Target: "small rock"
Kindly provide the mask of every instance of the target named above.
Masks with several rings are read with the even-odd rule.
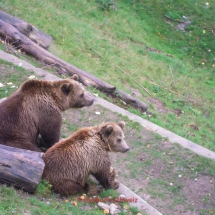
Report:
[[[0,87],[4,87],[5,85],[0,82]]]
[[[117,208],[118,208],[117,205],[116,205],[113,203],[111,203],[109,207],[110,207],[110,214],[112,215],[116,214],[120,212]]]
[[[56,194],[55,196],[56,198],[60,198],[60,194]]]
[[[35,75],[32,75],[27,78],[29,79],[35,79],[36,78]]]
[[[125,198],[127,197],[123,194],[121,194],[120,193],[119,198]]]
[[[47,200],[47,204],[50,204],[49,200],[48,202]]]
[[[170,186],[173,186],[173,183],[170,183]]]
[[[197,181],[197,179],[194,180]]]
[[[104,210],[106,209],[110,210],[110,206],[102,202],[98,202],[98,207]]]

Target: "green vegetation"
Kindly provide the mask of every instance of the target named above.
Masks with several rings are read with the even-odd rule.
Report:
[[[199,0],[182,1],[163,0],[148,0],[144,1],[136,0],[106,0],[82,1],[32,0],[30,5],[28,1],[14,0],[10,1],[2,0],[0,4],[1,9],[32,24],[53,37],[50,52],[84,70],[130,94],[135,94],[143,101],[154,99],[149,105],[150,115],[143,113],[119,101],[109,98],[108,99],[136,114],[171,131],[211,150],[215,151],[215,116],[214,111],[215,99],[214,95],[215,81],[214,39],[215,5],[213,1],[203,2]],[[118,166],[123,169],[128,168],[127,172],[122,171],[118,174],[125,179],[133,190],[134,180],[144,182],[137,190],[144,192],[164,202],[160,209],[165,211],[165,201],[169,199],[170,210],[174,210],[179,205],[187,205],[185,209],[193,211],[196,206],[185,204],[190,198],[184,196],[187,182],[194,183],[197,175],[209,184],[215,172],[214,161],[194,155],[188,151],[177,146],[173,147],[168,145],[168,140],[156,135],[143,139],[142,134],[147,135],[147,131],[141,132],[141,127],[138,123],[134,123],[123,117],[119,117],[127,122],[130,139],[134,148],[123,158],[118,157]],[[36,197],[23,199],[16,196],[14,189],[1,187],[0,204],[0,214],[20,214],[24,212],[25,200],[32,208],[31,214],[41,214],[41,208],[51,214],[55,213],[55,206],[61,215],[77,209],[71,204],[63,202],[60,206],[55,199],[52,207]],[[0,98],[8,96],[30,75],[26,71],[0,60],[6,70],[1,70],[0,82],[7,86],[0,88]],[[82,121],[76,121],[77,127],[67,122],[63,131],[62,137],[66,137],[78,127],[87,125],[91,126],[102,121],[92,111],[90,120],[85,111],[80,112]],[[215,208],[209,195],[199,200],[199,204],[210,202],[208,207],[199,211],[200,214],[214,214]],[[39,196],[51,196],[48,185],[42,182],[37,191]],[[110,120],[113,114],[109,115],[102,109],[102,120]],[[42,66],[25,55],[21,55],[22,58],[42,68]],[[145,90],[134,82],[129,75],[152,94],[147,94]],[[98,93],[102,98],[107,96],[90,87],[91,92]],[[4,44],[0,44],[0,49],[5,49]],[[124,72],[120,71],[114,64],[121,68]],[[152,168],[156,173],[149,172]],[[128,214],[123,211],[119,214]],[[159,107],[156,103],[162,103]],[[134,131],[139,131],[134,135]]]
[[[213,196],[215,167],[214,161],[198,156],[190,151],[181,147],[176,143],[171,143],[165,138],[141,127],[140,123],[134,123],[126,117],[114,113],[98,105],[95,105],[90,108],[85,108],[81,110],[71,110],[64,112],[63,117],[62,137],[67,138],[76,128],[97,125],[104,121],[114,121],[118,122],[124,120],[126,124],[125,129],[125,139],[131,149],[129,152],[122,154],[117,154],[115,159],[112,159],[112,165],[115,169],[120,181],[121,182],[140,195],[149,195],[152,200],[161,202],[161,205],[153,205],[153,202],[148,202],[165,214],[172,214],[182,204],[185,211],[193,210],[191,203],[192,199],[186,189],[204,189],[199,193],[198,200],[198,211],[202,211],[202,214],[206,214],[215,209],[213,202],[214,196]],[[4,187],[0,187],[0,214],[22,214],[26,212],[26,205],[31,214],[42,214],[42,210],[49,214],[69,214],[69,212],[79,213],[80,210],[87,214],[102,214],[95,204],[81,202],[76,208],[71,202],[77,200],[77,196],[66,199],[60,198],[52,192],[50,184],[42,180],[38,187],[35,195],[29,195],[20,191],[16,191],[12,188]],[[31,74],[19,67],[15,67],[2,61],[0,77],[2,83],[8,83],[10,80],[15,86],[19,86]],[[98,197],[105,198],[109,196],[116,199],[117,193],[113,190],[104,190]],[[131,208],[123,210],[122,207],[120,214],[135,214]],[[204,181],[204,187],[197,184],[195,180]],[[1,97],[5,97],[5,87],[3,87],[1,93]],[[11,94],[16,88],[9,88]],[[88,179],[88,184],[93,184],[92,180]],[[98,110],[101,114],[94,114]],[[168,207],[168,211],[163,210]],[[65,211],[62,210],[65,206]],[[7,192],[9,196],[4,193]]]
[[[31,74],[22,68],[6,62],[0,59],[0,65],[4,63],[4,67],[1,68],[1,72],[0,79],[1,84],[5,84],[4,85],[3,87],[0,87],[0,98],[8,97],[13,92],[20,86],[20,84],[26,80],[28,76],[32,75]]]
[[[214,74],[215,70],[214,53],[215,48],[213,30],[214,17],[213,13],[215,6],[215,2],[203,2],[199,0],[184,1],[158,0],[149,1],[127,0],[116,1],[112,0],[84,1],[70,1],[32,0],[30,5],[27,1],[16,0],[10,1],[3,0],[0,4],[1,8],[7,12],[31,23],[54,38],[50,50],[53,54],[91,73],[101,79],[132,95],[133,89],[138,90],[140,99],[145,100],[153,97],[159,99],[169,111],[163,115],[152,102],[149,106],[149,110],[155,113],[150,117],[133,109],[129,110],[196,143],[215,151],[214,126],[215,117],[213,111],[215,102],[214,95],[215,78]],[[125,74],[116,68],[113,64],[118,66],[137,81],[152,94],[149,95]],[[178,24],[184,24],[188,19],[192,22],[185,26],[183,31],[179,29]],[[179,110],[180,114],[175,113]]]
[[[93,207],[96,205],[94,205],[88,208],[88,210],[84,210],[84,208],[82,208],[83,204],[84,203],[78,202],[78,206],[74,206],[72,200],[68,200],[60,199],[56,197],[53,195],[45,196],[48,199],[42,198],[40,198],[36,195],[32,195],[18,191],[11,187],[1,186],[0,187],[0,214],[2,215],[15,214],[17,215],[28,214],[36,215],[41,214],[41,215],[46,214],[61,214],[65,215],[72,214],[80,214],[81,210],[81,214],[92,215],[102,215],[103,213],[102,211],[97,208]],[[41,197],[41,193],[39,196]]]

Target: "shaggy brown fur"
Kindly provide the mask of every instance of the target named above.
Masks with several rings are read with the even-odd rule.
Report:
[[[72,136],[57,143],[48,150],[44,155],[45,169],[44,168],[43,178],[47,180],[52,184],[54,191],[66,196],[76,194],[79,192],[85,192],[88,186],[86,183],[87,177],[91,174],[98,180],[103,187],[117,189],[119,185],[119,183],[115,181],[115,172],[111,166],[111,162],[108,153],[109,151],[118,152],[125,152],[129,150],[129,148],[124,140],[124,134],[122,130],[124,126],[124,122],[116,123],[108,122],[95,127],[83,128],[74,133]]]
[[[82,86],[77,82],[78,76],[74,75],[73,77],[64,80],[54,81],[32,80],[24,82],[20,88],[16,91],[7,99],[0,103],[0,143],[5,145],[36,151],[42,151],[36,146],[39,133],[47,147],[51,147],[55,143],[59,141],[62,122],[61,112],[71,108],[79,108],[92,105],[93,101],[94,101],[93,96],[86,92]]]

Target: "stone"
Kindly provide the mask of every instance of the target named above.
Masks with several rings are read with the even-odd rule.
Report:
[[[110,210],[110,206],[102,202],[98,202],[98,207],[104,210],[106,209]]]
[[[120,211],[117,206],[118,205],[116,205],[113,203],[111,203],[109,207],[110,207],[110,214],[113,215],[114,215],[120,212]]]
[[[127,197],[123,194],[121,194],[120,193],[119,198],[125,198]]]

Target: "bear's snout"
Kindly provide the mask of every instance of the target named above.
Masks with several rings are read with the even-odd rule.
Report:
[[[85,101],[85,106],[91,106],[94,102],[95,100],[92,94],[88,92],[85,92],[85,97],[84,95]]]
[[[120,152],[125,153],[131,149],[129,147],[127,148]]]

